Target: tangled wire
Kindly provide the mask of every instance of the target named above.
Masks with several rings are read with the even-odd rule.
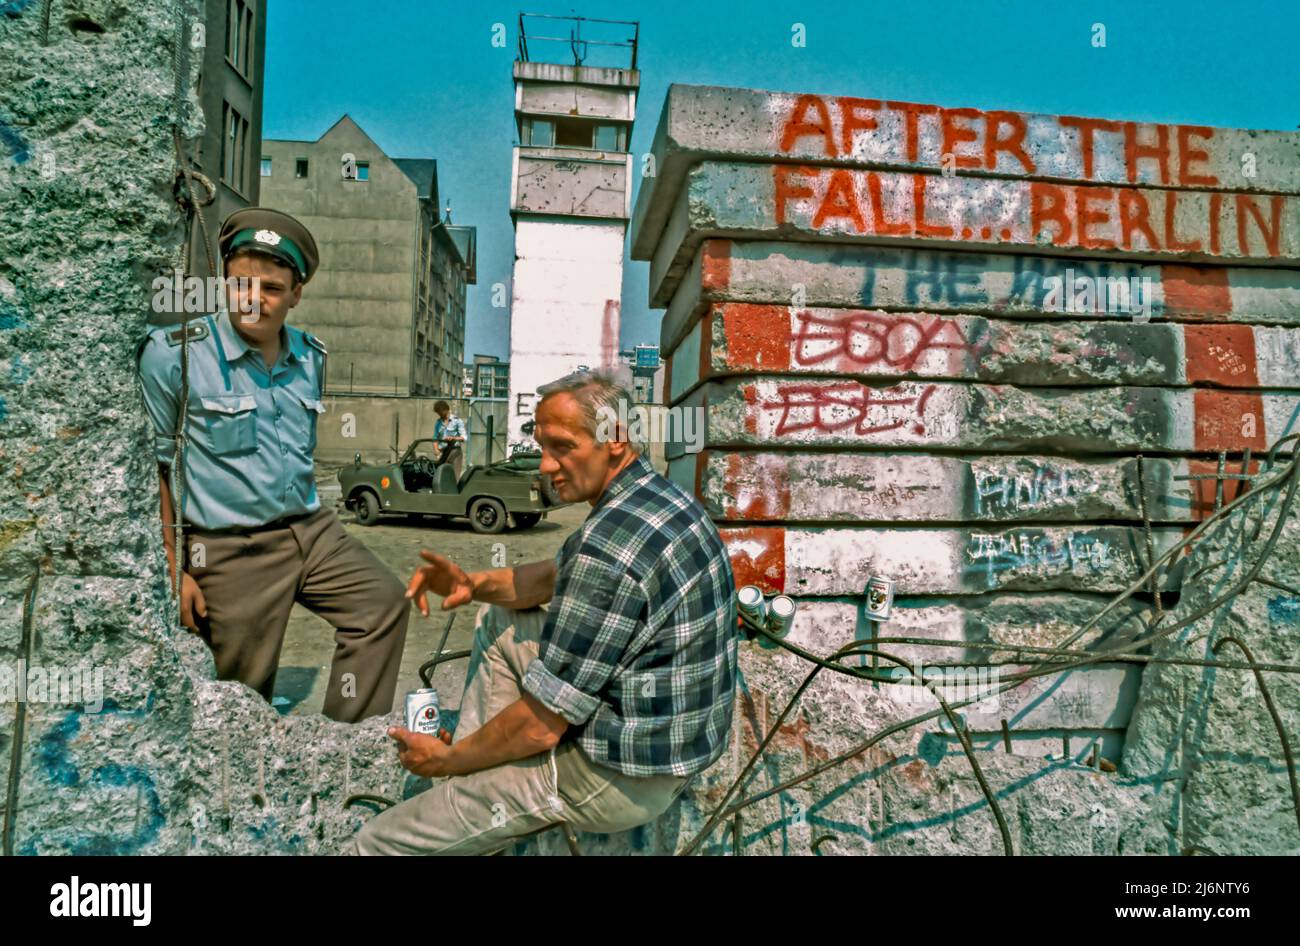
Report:
[[[942,715],[948,719],[994,818],[1007,856],[1015,854],[1007,822],[954,710],[1005,692],[1030,679],[1115,661],[1171,664],[1252,670],[1279,737],[1285,758],[1298,829],[1300,825],[1300,793],[1292,751],[1280,718],[1263,678],[1263,672],[1298,673],[1300,665],[1257,662],[1249,650],[1237,638],[1226,636],[1213,646],[1216,656],[1225,643],[1234,643],[1246,657],[1245,662],[1140,655],[1135,652],[1197,622],[1239,594],[1254,580],[1300,597],[1300,590],[1258,575],[1276,546],[1300,483],[1300,452],[1293,449],[1286,464],[1272,477],[1255,484],[1199,523],[1186,537],[1152,561],[1146,571],[1088,621],[1054,648],[940,641],[913,637],[882,637],[845,646],[824,658],[779,638],[756,624],[749,627],[778,647],[814,664],[701,829],[679,852],[684,856],[696,853],[721,821],[733,816],[733,852],[739,853],[739,816],[743,810],[816,777],[856,757],[888,737]],[[770,788],[731,802],[800,698],[823,669],[863,680],[917,684],[927,688],[940,707],[883,728],[851,749]],[[1229,590],[1179,620],[1160,626],[1172,613],[1160,607],[1146,634],[1114,646],[1089,652],[1070,648],[1118,606],[1154,579],[1161,567],[1190,547],[1217,523],[1258,500],[1283,491],[1281,510],[1260,555]],[[1044,656],[1043,660],[1003,678],[997,688],[954,703],[946,702],[932,683],[919,677],[910,662],[878,648],[879,643],[974,648]],[[869,655],[906,669],[908,680],[882,677],[870,669],[842,665],[845,657]],[[1300,441],[1300,433],[1279,438],[1269,452],[1264,471],[1274,471],[1280,449],[1290,441]],[[1265,510],[1245,545],[1255,542],[1267,514]],[[1226,563],[1226,559],[1198,572]]]

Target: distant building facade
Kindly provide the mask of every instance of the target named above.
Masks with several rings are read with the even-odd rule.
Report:
[[[478,398],[507,398],[509,393],[509,362],[503,362],[496,356],[476,354],[473,363],[466,366],[466,376],[468,387],[466,396]]]
[[[266,15],[266,0],[211,0],[206,5],[202,48],[191,50],[191,56],[201,56],[198,96],[206,127],[191,151],[195,168],[212,182],[215,190],[213,203],[202,210],[214,258],[217,254],[217,237],[222,220],[236,210],[259,203],[258,158],[261,154]],[[210,272],[204,238],[196,214],[191,235],[187,272],[197,276],[217,275]],[[177,321],[178,315],[162,316],[163,322]]]
[[[436,160],[391,158],[346,114],[316,141],[266,139],[260,151],[261,204],[293,214],[311,230],[321,252],[320,268],[290,320],[321,338],[330,352],[327,387],[330,392],[455,397],[462,394],[467,286],[476,283],[476,232],[474,227],[454,226],[440,215]]]

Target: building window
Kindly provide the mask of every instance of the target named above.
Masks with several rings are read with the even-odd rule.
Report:
[[[620,124],[598,124],[588,119],[578,118],[562,118],[552,119],[525,118],[521,127],[521,144],[527,146],[550,147],[554,146],[606,151],[627,151],[627,128]]]
[[[556,124],[555,145],[564,147],[593,148],[593,133],[594,125],[589,121],[578,119],[560,119]]]
[[[262,177],[268,177],[272,176],[272,158],[267,156],[262,156],[260,173]]]
[[[369,165],[368,161],[358,161],[356,164],[356,180],[361,181],[368,181],[369,177]]]
[[[524,119],[522,131],[522,144],[531,146],[548,147],[554,145],[554,125],[551,121],[540,119]]]
[[[605,151],[625,151],[624,142],[624,130],[621,126],[613,125],[597,125],[595,131],[595,149]]]
[[[255,30],[253,20],[254,10],[249,0],[228,0],[227,14],[226,57],[230,64],[245,78],[251,80],[251,62],[254,45]]]
[[[295,164],[295,178],[306,178],[308,175],[308,158],[297,158]]]
[[[245,191],[245,179],[246,153],[248,146],[249,122],[227,102],[223,102],[221,170],[221,180],[242,195]]]

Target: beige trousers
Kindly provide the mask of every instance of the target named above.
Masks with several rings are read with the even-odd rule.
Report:
[[[689,779],[671,775],[633,777],[591,762],[574,741],[564,741],[554,750],[478,772],[438,781],[428,790],[371,818],[343,854],[482,854],[507,847],[513,839],[564,821],[577,831],[612,833],[647,823],[664,812]],[[540,609],[517,611],[486,605],[480,609],[455,739],[463,739],[522,696],[521,681],[528,665],[537,655],[546,614]]]

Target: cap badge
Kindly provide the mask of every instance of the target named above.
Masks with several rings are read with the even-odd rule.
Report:
[[[254,239],[259,242],[273,246],[279,244],[282,238],[281,235],[271,230],[264,229],[257,231],[254,235]]]

